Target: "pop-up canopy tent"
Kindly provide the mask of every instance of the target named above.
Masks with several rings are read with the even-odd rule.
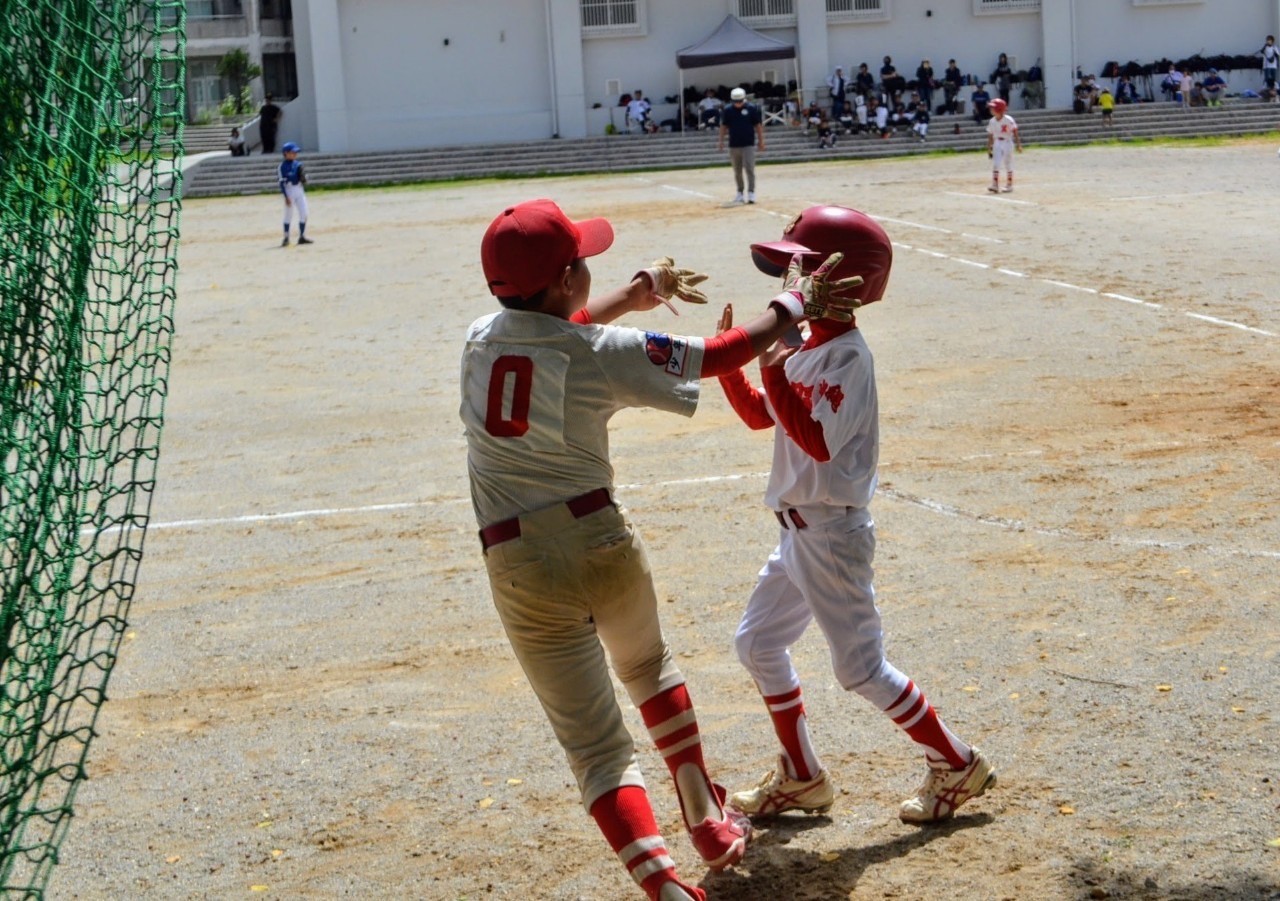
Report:
[[[791,59],[793,66],[793,74],[799,88],[796,54],[794,45],[771,38],[748,27],[733,15],[729,15],[711,34],[698,43],[677,51],[677,64],[680,71],[680,119],[682,131],[684,124],[684,70],[740,62],[785,59]]]

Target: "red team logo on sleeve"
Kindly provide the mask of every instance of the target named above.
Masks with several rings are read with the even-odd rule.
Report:
[[[680,376],[684,374],[687,357],[688,345],[686,341],[666,334],[647,332],[645,351],[650,361],[655,365],[663,367],[669,374]]]

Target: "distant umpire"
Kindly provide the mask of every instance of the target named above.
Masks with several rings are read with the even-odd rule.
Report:
[[[724,150],[726,134],[729,138],[729,151],[737,188],[734,203],[755,203],[755,150],[764,151],[765,145],[761,113],[758,107],[746,101],[746,91],[741,88],[734,88],[731,93],[731,105],[724,110],[719,133],[718,150]],[[744,169],[746,174],[746,194],[744,199]]]

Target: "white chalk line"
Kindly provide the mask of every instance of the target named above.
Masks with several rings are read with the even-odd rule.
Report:
[[[1228,547],[1224,548],[1195,541],[1166,541],[1130,538],[1114,535],[1096,536],[1070,530],[1031,526],[1023,521],[972,511],[882,485],[876,492],[881,496],[941,515],[973,522],[1011,532],[1021,532],[1085,542],[1103,542],[1117,546],[1171,550],[1199,550],[1217,556],[1280,559],[1280,551],[1265,551]],[[438,500],[381,504],[356,507],[323,508],[277,513],[151,523],[147,530],[191,529],[349,515],[358,515],[469,503],[469,498],[447,498]],[[618,490],[633,491],[752,480],[766,481],[770,475],[766,471],[744,474],[720,475],[668,480],[652,483],[630,483],[617,485]],[[1038,455],[1040,450],[1007,453],[1002,456]],[[103,534],[119,531],[119,526],[103,530]],[[82,534],[91,534],[95,530],[85,529]]]
[[[937,259],[944,259],[975,268],[991,270],[1013,278],[1029,278],[1025,273],[900,242],[892,242],[895,247],[905,250],[914,250]],[[1063,289],[1083,292],[1155,310],[1164,310],[1163,305],[1137,298],[1048,278],[1039,278],[1040,282]],[[917,229],[964,237],[992,243],[1007,243],[1000,239],[960,232],[939,226],[930,225],[892,217],[870,214],[873,219]],[[1184,312],[1187,317],[1268,337],[1277,337],[1277,333],[1225,319],[1196,313]],[[660,188],[707,199],[715,199],[710,195],[673,185],[659,183]],[[762,208],[758,210],[774,217],[787,218],[788,214]],[[962,192],[943,192],[954,196],[971,197],[981,196]],[[1038,205],[1030,202],[997,197],[1008,202]],[[1214,191],[1188,193],[1182,196],[1219,193]],[[636,178],[652,184],[652,179]],[[809,205],[820,205],[817,201]]]

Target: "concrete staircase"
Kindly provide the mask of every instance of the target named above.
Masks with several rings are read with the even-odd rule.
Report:
[[[430,148],[412,151],[332,154],[304,153],[309,182],[313,186],[375,185],[490,177],[634,171],[725,165],[726,154],[717,151],[715,132],[693,132],[604,136],[582,139]],[[1057,110],[1014,110],[1025,145],[1077,145],[1100,141],[1258,134],[1280,130],[1280,106],[1255,99],[1229,98],[1218,108],[1183,109],[1174,103],[1160,102],[1116,107],[1114,128],[1102,127],[1100,113],[1081,114]],[[907,129],[884,139],[874,135],[842,135],[834,149],[818,149],[816,137],[799,128],[771,125],[766,132],[767,151],[759,159],[760,164],[838,159],[882,158],[940,151],[979,151],[985,148],[985,128],[968,116],[934,115],[928,142],[922,143]],[[185,173],[183,196],[198,197],[267,193],[279,190],[274,177],[279,158],[259,155],[235,159],[229,156],[205,158]],[[229,126],[221,133],[222,149]]]
[[[185,152],[188,156],[200,153],[221,151],[226,152],[228,148],[227,143],[232,127],[236,127],[235,123],[198,126],[194,125],[185,125],[183,133],[183,143]],[[253,114],[246,114],[246,118],[251,118]]]

